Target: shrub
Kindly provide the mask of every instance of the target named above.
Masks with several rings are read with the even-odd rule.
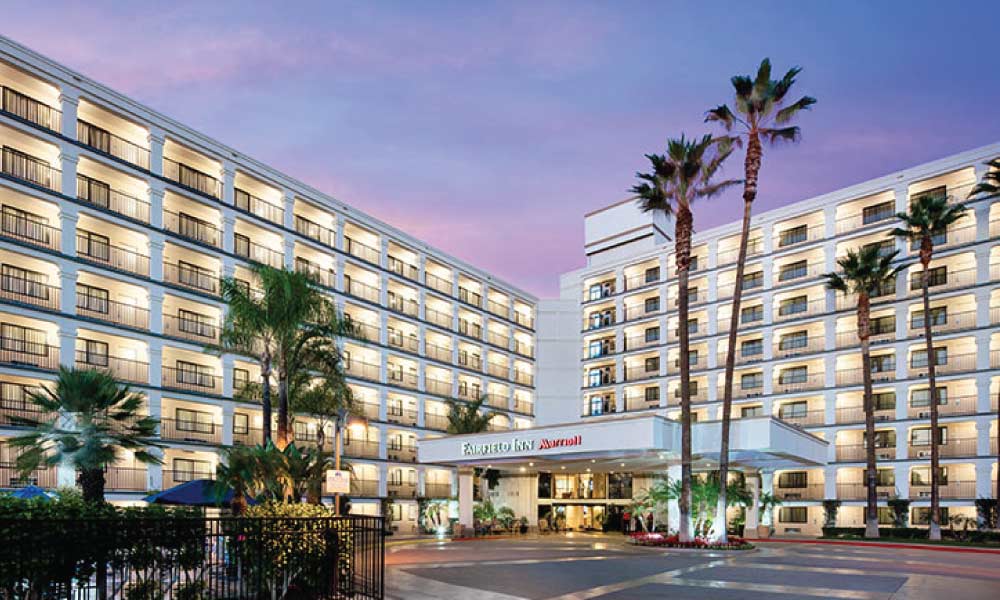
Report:
[[[637,532],[629,535],[629,542],[636,545],[658,547],[715,550],[740,550],[751,549],[755,547],[743,538],[729,535],[727,543],[723,544],[709,541],[699,536],[688,542],[681,542],[677,534],[668,535],[652,532]]]
[[[1000,543],[1000,532],[981,530],[957,531],[948,528],[942,530],[942,539],[951,540],[958,540],[991,545]],[[881,537],[909,540],[924,541],[928,540],[928,529],[922,528],[906,527],[902,528],[892,527],[883,527],[878,530]],[[824,527],[822,531],[825,538],[839,539],[864,539],[864,528],[860,527],[853,528],[841,527]]]

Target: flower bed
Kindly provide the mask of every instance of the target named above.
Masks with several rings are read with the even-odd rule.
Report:
[[[704,538],[699,537],[687,542],[680,542],[678,534],[671,534],[638,532],[629,535],[629,543],[644,546],[672,548],[712,550],[743,550],[754,549],[753,545],[743,538],[732,536],[728,536],[728,542],[724,544],[712,542]]]

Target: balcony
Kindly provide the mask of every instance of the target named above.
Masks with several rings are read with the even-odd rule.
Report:
[[[387,486],[388,498],[400,498],[405,499],[416,498],[417,492],[417,487],[415,483],[394,483],[390,481]]]
[[[392,363],[388,363],[387,368],[387,383],[411,389],[416,389],[418,381],[417,374],[414,372],[405,371],[399,366]]]
[[[361,497],[379,497],[379,481],[372,479],[358,479],[352,478],[350,484],[350,496]]]
[[[425,487],[424,496],[428,498],[439,499],[444,499],[452,497],[451,484],[447,483],[436,483],[426,482]]]
[[[977,441],[975,437],[968,438],[954,438],[948,439],[943,443],[938,445],[939,455],[942,457],[969,457],[977,455]],[[908,452],[909,458],[929,459],[931,454],[931,448],[929,444],[925,445],[916,445],[911,442]]]
[[[487,400],[486,404],[489,406],[506,410],[509,405],[509,395],[492,392],[490,392],[485,394]]]
[[[939,497],[943,499],[972,499],[976,498],[976,481],[950,481],[938,486]],[[930,485],[911,483],[910,488],[910,500],[929,500],[931,496],[932,486]]]
[[[491,300],[487,300],[487,311],[503,318],[508,318],[510,313],[510,309],[509,305],[504,304]]]
[[[737,247],[728,250],[717,252],[717,265],[721,267],[727,265],[736,263],[739,255],[739,248]],[[763,240],[759,237],[748,239],[746,258],[750,258],[759,255],[763,253]]]
[[[147,488],[147,469],[140,467],[126,467],[112,466],[105,468],[105,488],[110,491],[123,492],[145,492]]]
[[[836,482],[837,495],[837,499],[842,500],[865,500],[867,497],[867,486],[862,482],[856,482],[846,483]],[[896,490],[895,483],[891,485],[876,485],[876,494],[879,499],[887,499],[896,495]]]
[[[204,468],[198,467],[193,469],[173,470],[164,469],[162,472],[162,479],[164,490],[186,482],[203,479],[214,480],[215,476],[215,472]]]
[[[118,159],[148,171],[150,167],[150,154],[149,150],[126,140],[102,128],[98,127],[78,118],[77,129],[77,138],[79,142],[98,152]]]
[[[148,363],[141,361],[102,354],[91,353],[80,349],[76,349],[75,366],[79,369],[95,369],[109,371],[116,378],[122,381],[144,384],[148,382]]]
[[[938,412],[941,417],[969,415],[977,413],[977,404],[978,398],[974,394],[969,396],[947,397],[943,403],[939,403]],[[918,404],[913,404],[913,398],[908,409],[908,417],[912,419],[926,419],[930,418],[930,405],[929,400]]]
[[[360,440],[352,439],[346,440],[343,444],[343,452],[345,456],[353,458],[379,458],[379,442],[371,440]]]
[[[521,341],[515,338],[514,345],[514,352],[527,357],[534,357],[534,346]]]
[[[0,462],[0,489],[6,490],[23,488],[32,485],[43,488],[52,489],[57,486],[57,472],[55,467],[40,469],[33,471],[24,477],[13,462]]]
[[[61,132],[62,116],[60,111],[40,101],[6,86],[0,86],[0,102],[0,110],[9,115],[56,133]]]
[[[837,444],[836,449],[836,460],[840,462],[858,462],[866,460],[866,450],[864,444]],[[893,447],[876,447],[875,451],[877,460],[894,460],[896,456],[896,449],[894,445]]]
[[[0,397],[0,426],[9,427],[19,427],[19,419],[29,419],[40,422],[50,421],[56,418],[58,414],[42,411],[30,398],[30,394],[35,391],[40,391],[39,387],[15,383],[3,380],[0,384],[3,388]]]
[[[172,418],[161,418],[160,423],[160,437],[165,440],[214,444],[221,444],[222,438],[222,424],[192,420],[180,420]]]
[[[380,292],[378,287],[372,286],[357,280],[349,276],[345,276],[345,291],[352,296],[366,300],[372,303],[379,303],[380,299]]]
[[[7,301],[30,305],[53,310],[59,310],[60,296],[59,288],[27,278],[7,273],[5,268],[5,272],[0,278],[0,299]]]
[[[780,359],[818,352],[824,350],[825,338],[823,335],[805,337],[789,336],[782,339],[775,345],[774,352],[774,359]]]
[[[345,363],[345,371],[347,375],[372,381],[379,381],[380,377],[380,365],[373,364],[358,360],[348,359]]]
[[[419,314],[419,306],[416,300],[406,298],[390,290],[387,295],[387,307],[391,310],[410,316],[415,317]]]
[[[450,396],[452,392],[452,385],[451,381],[434,378],[425,376],[424,384],[426,392],[442,396]]]
[[[218,295],[219,277],[215,272],[190,264],[182,262],[178,264],[163,262],[163,280],[167,282],[214,295]]]
[[[389,346],[399,349],[414,353],[418,352],[419,346],[419,342],[416,335],[404,335],[402,332],[394,330],[389,330],[387,337],[387,342]]]
[[[234,426],[233,431],[233,444],[244,446],[255,446],[262,443],[263,437],[263,432],[262,428],[246,427],[238,427]]]
[[[61,239],[59,230],[47,225],[44,217],[5,205],[2,209],[0,224],[0,232],[5,237],[53,250],[59,251]]]
[[[164,335],[175,337],[202,344],[218,344],[220,329],[213,323],[197,318],[191,318],[168,314],[163,314],[163,331]]]
[[[779,410],[778,418],[783,421],[797,427],[806,427],[823,425],[825,421],[825,411],[821,409],[819,410],[795,411],[783,411]]]
[[[514,373],[514,380],[515,382],[523,385],[532,386],[534,385],[534,374],[515,368]]]
[[[349,254],[367,262],[377,265],[380,264],[380,254],[379,250],[371,246],[359,242],[350,237],[344,236],[345,251]]]
[[[865,422],[865,412],[863,406],[840,407],[836,408],[836,424],[848,424],[861,423]],[[895,419],[895,408],[876,408],[873,416],[876,423]]]
[[[811,500],[819,500],[824,499],[825,491],[825,486],[821,483],[810,483],[799,487],[775,487],[774,492],[775,496],[784,501]]]
[[[243,258],[270,266],[274,268],[281,269],[284,263],[283,253],[263,245],[252,242],[248,236],[237,233],[234,236],[234,254]]]
[[[132,219],[146,223],[150,221],[150,204],[146,201],[114,189],[107,183],[78,173],[77,178],[77,199]]]
[[[61,192],[61,171],[51,166],[48,162],[24,152],[8,146],[2,146],[2,172],[9,176],[27,183],[57,192]]]
[[[450,363],[452,360],[453,353],[451,348],[438,345],[429,342],[425,342],[425,356],[434,360],[442,362]]]
[[[654,378],[659,376],[659,369],[647,370],[643,364],[639,366],[625,367],[623,380],[628,382]]]
[[[284,208],[253,195],[248,192],[238,188],[234,188],[234,204],[236,208],[250,213],[270,222],[278,224],[283,224],[284,220]]]
[[[500,347],[505,349],[509,347],[510,341],[510,337],[502,333],[490,330],[488,333],[488,340],[490,344]]]
[[[811,373],[804,375],[800,375],[797,373],[789,375],[783,373],[778,375],[774,382],[774,393],[789,393],[803,391],[822,389],[824,385],[825,374],[821,372],[819,373]]]
[[[934,309],[932,308],[931,324],[932,334],[936,334],[941,333],[960,330],[971,329],[976,326],[976,311],[952,312],[948,312],[938,315],[934,315]],[[909,324],[908,335],[911,337],[924,337],[924,321],[922,317],[911,316]]]
[[[425,320],[440,327],[448,329],[452,328],[453,322],[453,318],[450,314],[426,307],[425,310]]]
[[[164,157],[163,162],[163,176],[185,188],[217,199],[221,199],[222,186],[219,180],[201,171],[183,163]]]
[[[822,263],[814,263],[810,264],[789,264],[778,268],[775,273],[775,285],[800,283],[801,281],[818,277],[823,273],[825,265]]]
[[[973,352],[967,354],[949,355],[935,363],[936,374],[940,375],[967,372],[975,370],[976,366],[976,356]],[[910,378],[926,377],[928,373],[928,362],[925,358],[919,359],[915,356],[911,356],[908,373]]]
[[[836,385],[840,386],[855,385],[863,384],[864,368],[854,368],[852,369],[836,369]],[[891,381],[895,381],[895,363],[884,365],[878,370],[873,370],[871,374],[873,383],[878,383]]]
[[[101,236],[81,230],[77,235],[76,246],[77,255],[88,262],[95,263],[111,269],[143,276],[149,276],[149,257],[129,249],[111,243]]]
[[[440,431],[446,431],[449,423],[447,415],[426,413],[424,426],[425,428]]]
[[[825,299],[818,299],[814,300],[801,302],[792,302],[785,304],[776,303],[773,318],[774,322],[784,321],[822,314],[826,311],[826,303]]]
[[[401,276],[414,281],[419,281],[419,271],[418,267],[407,262],[390,254],[388,256],[388,266],[389,270]]]
[[[878,205],[874,205],[863,211],[838,219],[835,225],[836,233],[840,234],[875,225],[886,225],[895,219],[895,207],[894,202],[890,201]]]
[[[836,346],[838,349],[848,347],[859,347],[860,343],[856,329],[845,331],[840,331],[836,333]],[[890,342],[895,340],[895,329],[884,331],[875,331],[870,333],[869,340],[870,344],[878,344]]]
[[[217,248],[221,248],[221,234],[219,228],[209,222],[182,212],[173,212],[165,209],[163,213],[164,221],[164,229],[185,238]]]
[[[52,345],[15,338],[0,337],[0,364],[31,367],[54,371],[59,365],[59,348]]]
[[[514,315],[514,320],[517,324],[530,329],[534,329],[535,322],[534,318],[529,314],[524,313],[520,311],[515,310]]]
[[[416,426],[418,415],[416,409],[406,408],[399,406],[394,406],[390,405],[387,411],[386,422],[407,426]]]
[[[162,366],[162,387],[205,394],[222,395],[222,377],[210,373],[175,367]]]
[[[521,399],[515,396],[512,409],[513,411],[524,414],[533,414],[533,402]]]
[[[294,224],[295,231],[305,237],[329,247],[335,247],[336,243],[336,231],[322,226],[306,218],[299,215],[295,215]]]
[[[823,225],[812,225],[795,227],[779,232],[774,238],[774,248],[782,250],[810,242],[819,240],[824,238],[825,234],[825,229]]]
[[[949,270],[943,272],[935,273],[933,268],[929,279],[929,293],[933,294],[948,290],[974,285],[976,281],[976,268]],[[923,270],[913,271],[908,287],[910,296],[918,296],[922,294]]]
[[[458,296],[461,301],[477,307],[482,307],[482,296],[478,293],[460,285],[458,290],[459,292]]]
[[[425,272],[425,283],[428,287],[446,295],[451,296],[453,293],[453,282],[449,279],[442,278],[429,272]]]
[[[507,378],[509,375],[509,369],[508,365],[487,361],[487,373],[495,377],[502,378]]]

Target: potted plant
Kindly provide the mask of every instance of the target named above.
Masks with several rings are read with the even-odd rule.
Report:
[[[521,516],[519,523],[519,530],[521,535],[527,534],[528,530],[528,521],[527,517]]]
[[[773,509],[782,504],[781,499],[769,492],[761,492],[758,497],[758,502],[761,519],[757,529],[758,537],[762,539],[770,538],[773,530]]]

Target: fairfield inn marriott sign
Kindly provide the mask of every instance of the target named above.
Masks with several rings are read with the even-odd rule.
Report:
[[[484,443],[468,442],[463,443],[461,449],[462,456],[481,456],[503,454],[520,453],[578,446],[582,445],[582,435],[576,435],[570,437],[531,439],[519,438],[515,437],[508,441],[500,441]]]

